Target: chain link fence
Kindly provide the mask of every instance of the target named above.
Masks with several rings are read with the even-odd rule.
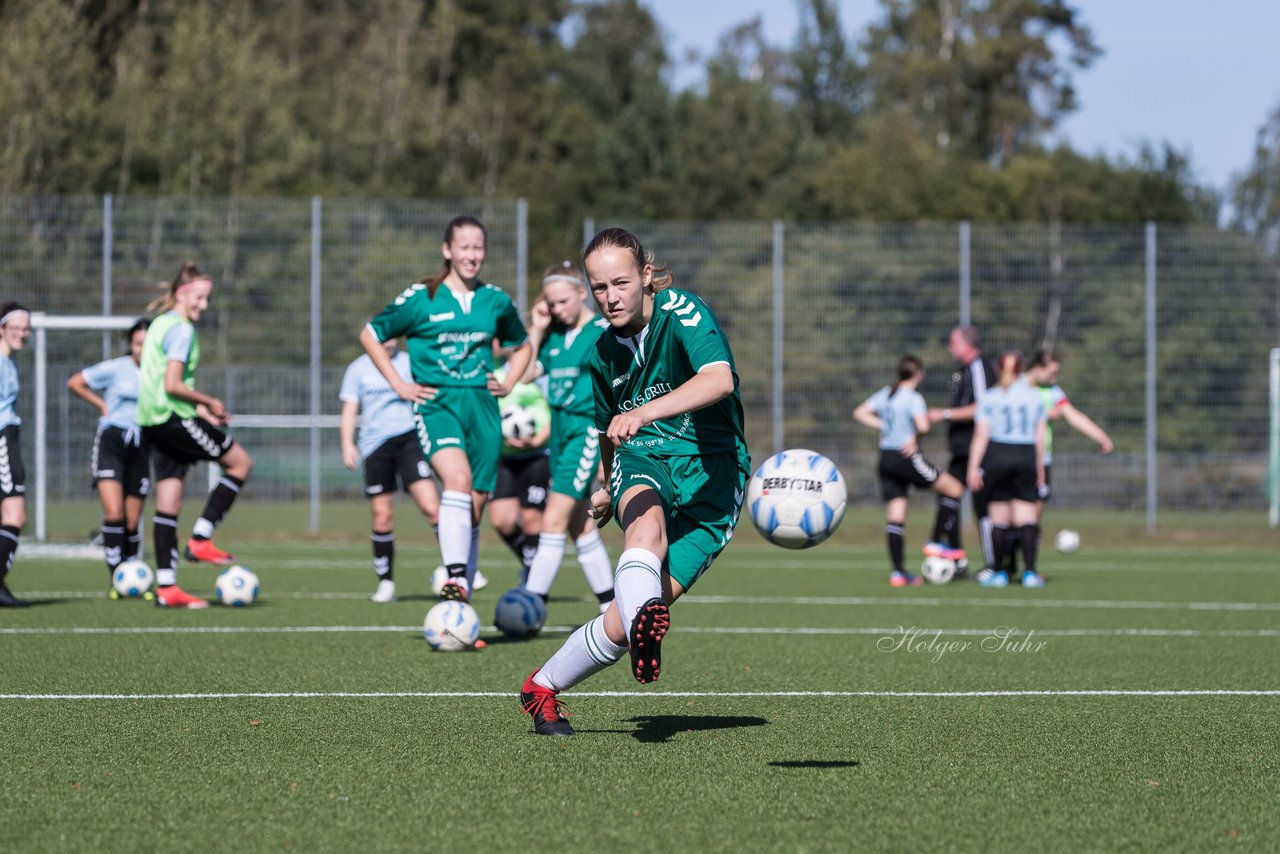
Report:
[[[926,363],[925,398],[943,406],[954,364],[945,347],[948,330],[963,320],[979,326],[987,353],[1055,347],[1063,357],[1062,383],[1072,402],[1112,435],[1116,453],[1100,458],[1090,442],[1060,422],[1055,431],[1054,500],[1059,506],[1121,509],[1262,510],[1266,500],[1268,350],[1280,344],[1280,265],[1247,237],[1208,226],[1112,225],[1098,226],[721,222],[641,222],[598,219],[584,223],[584,234],[609,224],[630,227],[677,277],[677,285],[698,291],[716,311],[734,348],[754,459],[783,447],[810,447],[835,459],[847,476],[854,503],[879,503],[874,467],[876,438],[851,422],[850,410],[892,377],[898,356],[913,352]],[[278,416],[335,415],[342,371],[361,351],[356,339],[361,324],[409,283],[438,268],[442,228],[458,212],[477,214],[490,229],[486,277],[527,303],[527,229],[524,203],[513,200],[210,199],[1,196],[0,201],[0,296],[51,314],[140,315],[185,258],[196,259],[217,281],[211,310],[201,322],[201,388],[224,398],[235,413]],[[51,502],[90,499],[88,465],[96,414],[65,390],[66,377],[103,357],[124,352],[123,342],[97,333],[49,332],[49,430],[43,438],[24,434],[24,444],[46,442],[48,494]],[[341,467],[336,430],[313,427],[241,427],[235,433],[256,458],[252,495],[279,500],[359,498],[359,478]],[[24,388],[18,411],[30,423],[31,360],[17,357]],[[924,450],[939,463],[947,458],[942,436],[930,436]]]

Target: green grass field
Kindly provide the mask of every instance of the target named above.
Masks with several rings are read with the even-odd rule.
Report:
[[[577,738],[536,738],[515,697],[519,685],[595,607],[571,557],[557,582],[547,631],[530,642],[494,642],[482,653],[432,654],[420,635],[435,554],[420,522],[401,509],[398,603],[373,605],[364,506],[327,508],[321,538],[276,534],[277,523],[301,529],[306,509],[257,506],[246,499],[218,537],[263,579],[263,600],[252,608],[178,612],[105,599],[105,571],[97,561],[19,558],[9,582],[41,606],[0,613],[1,848],[14,851],[75,850],[600,850],[1202,850],[1239,846],[1271,850],[1280,836],[1277,783],[1280,778],[1280,542],[1258,517],[1172,517],[1158,539],[1144,535],[1135,516],[1055,513],[1046,527],[1082,530],[1080,553],[1044,555],[1045,590],[984,590],[970,582],[903,590],[888,587],[877,514],[853,513],[833,542],[800,554],[766,545],[746,523],[723,557],[674,612],[659,683],[640,687],[618,666],[566,694]],[[483,618],[516,575],[505,549],[486,535],[481,567],[493,582],[475,598]],[[95,512],[89,505],[57,513],[55,536],[84,538]],[[180,579],[193,592],[211,593],[214,571],[186,565]],[[918,507],[907,535],[916,544],[928,524],[926,507]]]

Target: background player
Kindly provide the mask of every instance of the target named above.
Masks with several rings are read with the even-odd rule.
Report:
[[[233,563],[233,556],[216,547],[211,537],[237,498],[252,468],[252,459],[245,449],[221,430],[232,418],[222,401],[195,389],[195,377],[201,353],[194,325],[208,308],[213,282],[193,261],[184,262],[164,295],[147,308],[163,311],[149,325],[142,349],[136,419],[151,450],[155,479],[155,508],[153,537],[156,559],[156,604],[161,607],[206,608],[209,603],[182,590],[177,583],[178,544],[177,523],[183,500],[185,474],[192,463],[215,460],[223,469],[218,484],[209,494],[200,518],[196,522],[186,548],[186,558],[224,566]]]
[[[360,332],[360,341],[376,366],[401,397],[414,403],[419,441],[442,487],[439,526],[441,554],[449,575],[441,594],[443,598],[466,601],[474,587],[480,514],[496,480],[502,438],[496,397],[505,396],[526,370],[531,354],[526,332],[512,300],[502,290],[479,279],[486,252],[486,230],[475,217],[458,216],[447,225],[441,246],[443,269],[406,289]],[[405,336],[414,382],[405,382],[396,372],[381,345],[384,340]],[[492,377],[494,339],[503,347],[514,346],[506,379],[501,384]]]
[[[130,354],[96,363],[74,374],[67,382],[69,390],[97,408],[100,415],[92,451],[91,470],[103,511],[102,538],[109,579],[120,562],[138,557],[141,541],[139,523],[146,496],[150,490],[150,456],[136,421],[140,361],[149,321],[140,318],[126,333]],[[109,596],[114,599],[120,596],[109,584]]]
[[[878,473],[886,506],[886,535],[892,568],[889,584],[895,587],[920,585],[923,579],[906,571],[904,564],[904,531],[909,505],[907,495],[911,486],[930,489],[953,500],[954,504],[939,505],[931,541],[940,556],[944,551],[939,544],[956,522],[956,508],[964,490],[960,482],[949,474],[938,470],[919,450],[918,436],[927,433],[930,427],[926,403],[917,390],[924,376],[923,364],[914,355],[904,355],[899,361],[895,386],[885,386],[854,409],[853,418],[861,424],[880,432]]]
[[[7,586],[6,578],[12,567],[19,543],[20,532],[25,522],[25,472],[20,443],[20,419],[15,410],[20,387],[18,371],[13,361],[14,353],[23,349],[30,334],[30,311],[19,303],[9,301],[0,306],[0,471],[6,476],[0,477],[0,607],[24,607],[31,603],[13,595]]]
[[[1036,503],[1044,483],[1044,457],[1047,415],[1038,391],[1032,387],[1023,374],[1020,353],[1008,352],[1001,355],[998,364],[999,384],[987,390],[979,403],[969,460],[968,483],[974,493],[985,489],[989,497],[995,569],[985,568],[976,579],[984,586],[1005,587],[1009,582],[1008,574],[1003,570],[1003,558],[1008,545],[1007,531],[1018,527],[1022,534],[1021,548],[1025,569],[1022,582],[1025,587],[1042,587],[1043,580],[1036,571]]]
[[[548,496],[550,477],[547,443],[551,435],[551,414],[543,390],[534,382],[517,382],[499,402],[500,419],[519,406],[534,414],[534,435],[523,438],[508,438],[504,432],[496,486],[487,506],[488,519],[520,563],[520,583],[524,583],[536,549]],[[495,378],[505,381],[506,371],[505,365],[494,371]]]
[[[610,484],[592,496],[593,511],[602,525],[615,514],[623,530],[625,550],[619,558],[614,583],[615,598],[606,611],[574,632],[557,653],[526,679],[521,691],[522,705],[540,735],[573,735],[557,694],[617,661],[629,648],[633,675],[641,683],[653,682],[660,674],[660,645],[670,625],[669,607],[711,564],[732,538],[750,469],[734,360],[725,336],[710,308],[692,292],[672,289],[673,276],[653,260],[633,234],[613,227],[596,234],[583,254],[593,296],[612,329],[600,337],[589,365],[595,400],[595,426],[605,437],[600,447]]]
[[[570,261],[546,269],[542,280],[543,298],[534,304],[530,329],[531,343],[537,356],[533,371],[547,377],[551,414],[551,492],[526,587],[546,600],[563,558],[569,534],[573,536],[578,560],[602,611],[614,599],[612,565],[598,530],[589,523],[586,498],[595,481],[600,459],[599,433],[594,422],[594,397],[589,374],[585,367],[608,323],[599,317],[586,304],[586,282]]]
[[[439,497],[416,434],[412,405],[398,396],[367,355],[361,355],[347,366],[339,392],[342,408],[340,423],[340,439],[343,464],[352,470],[363,461],[365,493],[369,500],[372,520],[371,541],[374,569],[379,581],[371,601],[385,603],[395,600],[394,562],[395,558],[394,501],[397,490],[397,479],[434,529],[440,506]],[[396,338],[383,343],[383,348],[397,373],[406,383],[411,381],[408,354],[397,351]],[[359,440],[356,435],[357,417],[359,421]]]

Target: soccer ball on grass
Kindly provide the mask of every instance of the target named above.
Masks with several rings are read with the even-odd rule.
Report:
[[[525,638],[534,636],[540,631],[546,621],[547,607],[542,598],[523,587],[516,587],[502,594],[497,603],[494,618],[494,625],[507,636],[514,638]]]
[[[433,606],[428,612],[424,620],[423,629],[425,639],[432,649],[443,652],[455,652],[474,648],[478,639],[481,625],[479,616],[471,605],[458,601],[446,601]]]
[[[957,568],[956,561],[938,556],[930,556],[925,558],[921,566],[921,575],[929,582],[933,584],[947,584],[954,578]]]
[[[1065,554],[1075,553],[1080,547],[1080,534],[1074,530],[1068,529],[1063,529],[1058,532],[1055,538],[1055,545],[1058,551]]]
[[[813,451],[802,449],[791,449],[772,455],[761,465],[749,482],[746,495],[747,509],[758,531],[770,542],[788,549],[809,548],[826,540],[840,524],[846,508],[847,488],[844,479],[832,461]]]
[[[151,588],[154,582],[154,574],[151,568],[141,560],[131,559],[119,564],[112,573],[112,585],[114,590],[120,597],[129,598],[152,598]]]
[[[259,579],[253,572],[242,566],[234,565],[219,574],[215,582],[215,589],[218,599],[224,606],[242,607],[252,604],[257,598],[260,590]]]

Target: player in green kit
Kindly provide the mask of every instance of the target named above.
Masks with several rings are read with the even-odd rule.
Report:
[[[603,436],[601,453],[609,484],[592,496],[592,513],[601,525],[615,515],[623,531],[625,550],[619,558],[614,583],[615,599],[605,612],[577,630],[541,668],[533,672],[522,685],[521,700],[539,735],[573,735],[558,694],[617,661],[629,649],[633,676],[643,684],[660,676],[660,645],[670,626],[669,606],[706,570],[732,537],[750,470],[734,358],[711,308],[693,293],[672,288],[674,278],[664,267],[656,266],[635,235],[613,227],[598,233],[585,248],[584,260],[591,291],[610,327],[599,339],[588,363],[595,402],[595,426]]]
[[[485,259],[487,233],[482,223],[471,216],[458,216],[447,225],[441,248],[444,264],[437,274],[407,288],[360,332],[360,341],[376,366],[399,396],[414,403],[419,440],[442,489],[438,526],[441,555],[450,577],[441,591],[441,598],[468,601],[474,583],[479,519],[488,495],[495,488],[501,439],[497,397],[505,396],[526,371],[532,352],[515,304],[502,290],[478,279]],[[404,336],[414,382],[406,382],[396,372],[381,342]],[[493,341],[514,347],[504,382],[493,378]]]
[[[596,479],[600,458],[600,441],[594,415],[594,391],[586,365],[608,323],[595,315],[586,302],[586,282],[571,262],[565,261],[548,269],[542,278],[543,298],[533,306],[530,335],[537,357],[533,373],[546,377],[552,417],[550,492],[537,545],[526,583],[527,589],[546,600],[563,558],[569,534],[573,536],[578,560],[603,613],[614,597],[611,561],[597,529],[589,524],[587,497]]]
[[[195,524],[186,549],[186,558],[221,565],[233,564],[233,556],[217,548],[212,540],[213,532],[237,499],[253,464],[247,451],[222,431],[232,417],[221,400],[195,390],[195,375],[201,355],[194,325],[208,308],[213,282],[194,262],[185,262],[163,296],[147,308],[163,310],[147,329],[139,365],[138,398],[134,417],[150,447],[155,479],[155,509],[153,535],[156,559],[156,605],[164,607],[204,609],[209,603],[184,592],[177,584],[177,519],[183,500],[185,474],[192,464],[207,460],[217,462],[224,471]]]

